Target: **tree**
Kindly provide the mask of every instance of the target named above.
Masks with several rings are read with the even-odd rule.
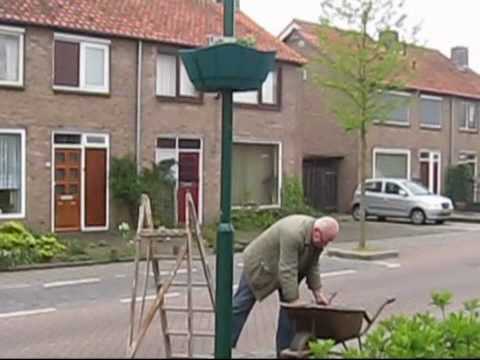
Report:
[[[359,169],[358,180],[361,185],[361,200],[360,204],[361,224],[360,249],[366,248],[365,202],[365,181],[367,172],[368,126],[375,121],[381,121],[399,105],[398,101],[389,100],[385,95],[388,91],[403,89],[410,74],[406,45],[399,40],[400,35],[404,36],[406,27],[405,22],[407,18],[403,11],[404,0],[322,0],[321,5],[322,12],[318,29],[318,50],[311,67],[315,81],[327,94],[330,109],[345,130],[357,134],[359,141]],[[413,38],[419,27],[413,27],[411,34]],[[340,31],[340,26],[347,29]],[[413,45],[413,40],[408,42]]]

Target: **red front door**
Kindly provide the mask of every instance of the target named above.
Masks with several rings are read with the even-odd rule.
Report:
[[[186,195],[189,190],[192,194],[198,216],[199,190],[199,161],[200,153],[179,153],[179,179],[178,202],[178,219],[179,223],[185,223],[186,217]]]

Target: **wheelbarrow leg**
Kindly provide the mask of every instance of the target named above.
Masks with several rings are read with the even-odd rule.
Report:
[[[358,337],[357,340],[358,340],[359,350],[362,351],[363,351],[363,349],[362,342],[360,337]]]
[[[312,339],[312,332],[301,331],[296,333],[290,345],[290,348],[282,351],[281,358],[308,358],[310,354],[309,350],[308,345],[309,340]]]

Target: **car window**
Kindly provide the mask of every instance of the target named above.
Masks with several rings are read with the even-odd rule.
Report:
[[[401,183],[415,195],[429,195],[431,194],[429,190],[427,188],[420,184],[408,181],[404,181]]]
[[[400,186],[394,183],[388,182],[387,181],[385,191],[387,194],[398,195],[399,195],[401,188]]]
[[[382,190],[382,182],[380,181],[375,181],[373,182],[367,182],[366,185],[366,191],[369,192],[380,193]]]

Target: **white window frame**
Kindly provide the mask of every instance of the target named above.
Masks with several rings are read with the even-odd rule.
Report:
[[[265,80],[262,85],[259,89],[245,92],[234,92],[234,104],[243,105],[257,106],[274,107],[279,107],[281,102],[280,98],[282,95],[282,91],[278,88],[281,86],[280,75],[279,70],[280,72],[280,66],[269,72]],[[276,93],[272,93],[276,102],[265,102],[263,99],[264,86],[266,83],[269,76],[272,76],[272,74],[276,75],[275,80],[272,80],[272,84],[274,81],[276,85]],[[253,102],[237,100],[235,98],[235,94],[244,94],[242,93],[256,94],[256,98]],[[260,93],[262,93],[262,98],[260,102]]]
[[[429,163],[429,175],[430,183],[428,186],[430,192],[434,193],[434,183],[432,182],[434,171],[434,167],[435,163],[438,163],[438,170],[437,179],[434,179],[437,183],[438,194],[441,194],[442,188],[442,155],[441,151],[425,149],[420,149],[418,155],[419,163]],[[421,155],[423,153],[428,153],[428,158],[422,158]],[[436,159],[435,157],[439,157]]]
[[[460,151],[459,154],[459,159],[457,163],[458,165],[467,164],[474,164],[474,179],[476,180],[478,176],[478,160],[479,162],[478,154],[474,151],[470,151],[464,150],[466,151]],[[476,184],[474,187],[474,195],[473,193],[474,202],[478,202],[478,190]],[[463,160],[461,159],[462,155],[468,156],[469,155],[474,155],[476,159],[472,160],[468,159]]]
[[[55,48],[53,52],[53,57],[52,82],[54,90],[68,91],[103,94],[109,94],[110,90],[110,49],[111,41],[106,39],[101,39],[89,37],[66,34],[54,33],[54,45],[56,40],[67,42],[78,43],[80,48],[79,49],[79,86],[77,87],[55,85],[54,80],[55,73],[55,68],[54,64],[55,60]],[[104,86],[88,86],[86,83],[86,48],[100,49],[104,51]]]
[[[18,57],[19,61],[18,68],[18,81],[14,81],[0,80],[0,86],[4,86],[21,87],[24,85],[24,45],[25,29],[16,27],[6,26],[0,26],[0,34],[12,36],[18,36],[19,40],[19,53]]]
[[[110,185],[110,134],[90,132],[66,131],[53,131],[51,137],[52,150],[51,155],[51,210],[51,230],[53,233],[56,231],[55,226],[55,149],[59,148],[70,149],[79,149],[81,152],[81,193],[80,215],[81,225],[80,232],[90,232],[107,231],[110,227]],[[106,168],[106,226],[102,227],[86,227],[85,200],[85,186],[86,180],[85,173],[86,149],[93,149],[91,148],[105,149],[107,161]],[[55,135],[60,135],[58,134],[80,135],[81,139],[80,144],[55,144]],[[106,141],[103,143],[90,143],[86,140],[88,136],[103,137]]]
[[[469,116],[467,111],[465,111],[465,114],[466,118],[462,120],[466,123],[463,127],[461,124],[460,129],[461,131],[472,132],[477,132],[479,129],[480,124],[476,120],[475,124],[476,126],[472,128],[473,127],[469,127],[469,125],[468,116]],[[464,108],[468,106],[469,110],[471,105],[472,106],[474,107],[475,114],[474,112],[474,117],[477,116],[477,111],[479,111],[479,108],[477,103],[473,101],[462,101],[462,105]]]
[[[25,219],[26,215],[26,199],[27,195],[26,190],[26,137],[26,133],[25,129],[0,129],[0,134],[7,134],[20,135],[21,143],[21,149],[22,153],[21,155],[22,165],[21,172],[22,170],[21,182],[22,180],[21,191],[21,210],[19,213],[9,214],[0,214],[0,220]]]
[[[393,125],[403,127],[409,127],[411,122],[411,111],[410,106],[408,106],[407,111],[407,121],[405,122],[393,120],[385,119],[383,123],[389,125]],[[411,98],[412,94],[408,93],[409,92],[393,91],[386,91],[385,94],[390,95],[406,97]],[[378,119],[375,123],[381,123]]]
[[[373,152],[372,175],[373,173],[372,179],[377,179],[378,178],[376,172],[377,154],[396,155],[407,155],[407,180],[411,180],[411,150],[407,149],[382,148],[374,148]]]
[[[276,209],[281,208],[282,200],[283,178],[282,173],[283,175],[283,143],[280,141],[260,140],[244,139],[235,137],[233,143],[236,144],[266,145],[276,145],[278,149],[278,200],[277,204],[266,205],[262,205],[255,207],[261,210]],[[232,206],[232,209],[236,209],[236,210],[249,208],[249,206]]]
[[[156,143],[159,138],[175,140],[175,148],[169,149],[175,151],[175,159],[176,163],[174,168],[175,174],[174,174],[176,181],[175,186],[174,203],[175,221],[178,225],[178,201],[179,179],[179,163],[180,153],[199,153],[199,185],[198,212],[197,216],[200,224],[203,224],[203,201],[204,196],[203,192],[204,174],[204,161],[203,157],[204,151],[204,141],[203,137],[196,135],[186,135],[166,134],[162,134],[155,137]],[[180,149],[179,144],[179,140],[196,140],[200,141],[200,149]],[[158,151],[163,150],[156,145],[155,146],[155,163],[158,164]]]
[[[442,97],[427,95],[421,95],[420,98],[420,103],[422,99],[440,102],[441,111],[440,114],[440,124],[438,125],[427,124],[423,123],[423,115],[422,117],[420,121],[421,121],[421,127],[424,128],[437,129],[441,129],[443,124],[443,119],[442,115],[443,115],[442,107],[443,103],[443,99]],[[422,104],[419,105],[422,106]]]

